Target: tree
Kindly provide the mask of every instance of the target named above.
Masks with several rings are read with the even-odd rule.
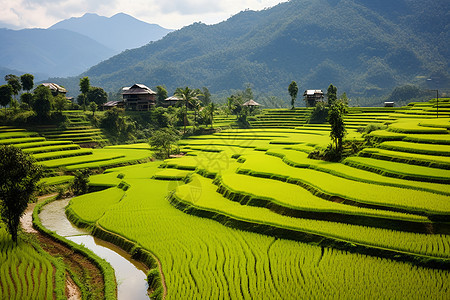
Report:
[[[296,82],[294,81],[292,81],[288,88],[289,93],[291,97],[291,109],[294,109],[295,105],[295,101],[297,97],[298,91],[298,86]]]
[[[335,149],[340,153],[342,150],[342,141],[346,133],[345,125],[344,123],[343,116],[347,111],[347,105],[343,101],[339,100],[334,102],[330,107],[328,113],[328,120],[331,126],[330,136],[335,145]]]
[[[184,133],[186,133],[187,119],[187,112],[188,104],[192,102],[193,100],[197,100],[197,98],[200,94],[197,90],[193,90],[186,86],[184,89],[180,88],[177,88],[175,95],[183,100],[185,105],[184,118]]]
[[[9,84],[4,85],[0,86],[0,105],[4,106],[5,110],[5,118],[6,120],[7,110],[6,106],[11,102],[12,98],[13,89],[12,88]]]
[[[333,104],[337,99],[337,87],[336,87],[331,84],[330,84],[327,90],[327,96],[328,106],[334,105]]]
[[[67,105],[67,100],[64,95],[59,94],[58,96],[54,97],[54,106],[57,111],[61,113],[62,113],[62,111],[66,109]]]
[[[89,178],[90,174],[89,169],[84,169],[82,170],[77,170],[74,175],[74,180],[71,185],[71,189],[75,195],[79,195],[84,194],[88,192],[88,185],[90,180]]]
[[[28,92],[21,94],[20,99],[22,103],[26,103],[27,104],[31,107],[33,102],[33,94]]]
[[[93,112],[93,115],[94,117],[96,110],[97,112],[98,106],[95,102],[91,102],[89,105],[89,109]]]
[[[206,107],[207,106],[211,103],[211,94],[208,88],[207,87],[203,87],[202,90],[201,95],[198,97],[202,104],[202,105]]]
[[[80,91],[82,94],[87,95],[90,89],[90,81],[88,76],[81,78],[79,83]]]
[[[87,99],[87,103],[94,102],[99,106],[107,102],[108,98],[108,96],[107,94],[102,88],[98,87],[90,87],[90,88],[86,95]]]
[[[52,106],[53,98],[51,91],[49,88],[43,85],[39,85],[34,91],[33,102],[33,109],[37,115],[37,118],[42,121],[43,120],[47,119],[49,117]]]
[[[21,75],[20,79],[22,84],[22,88],[28,92],[33,88],[34,84],[34,76],[31,74],[28,73]]]
[[[19,93],[22,88],[19,77],[15,75],[11,74],[5,76],[5,80],[12,88],[12,93],[14,96],[14,97],[19,94]]]
[[[215,106],[213,102],[212,102],[207,105],[206,110],[207,116],[208,116],[211,127],[212,128],[213,128],[214,114],[215,110]]]
[[[157,93],[157,106],[162,106],[165,100],[168,96],[168,93],[164,86],[159,85],[159,86],[156,87]]]
[[[20,222],[20,218],[37,188],[38,182],[42,175],[42,170],[34,161],[32,157],[27,154],[23,153],[21,149],[9,145],[7,146],[0,146],[0,208],[1,218],[7,226],[7,230],[11,235],[13,241],[17,243],[17,233]]]
[[[83,109],[84,112],[86,109],[87,98],[85,94],[79,94],[77,97],[77,101],[78,105],[80,105]]]
[[[149,141],[150,146],[156,148],[163,154],[164,158],[168,158],[170,155],[173,144],[174,145],[178,142],[179,138],[179,136],[174,130],[167,128],[162,128],[162,129],[155,131]]]

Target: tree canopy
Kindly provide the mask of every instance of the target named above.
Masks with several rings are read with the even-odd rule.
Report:
[[[168,96],[168,93],[165,87],[160,85],[159,84],[156,88],[157,92],[157,106],[162,106],[165,100]]]
[[[88,104],[89,103],[92,102],[94,102],[99,106],[107,102],[108,96],[107,94],[102,88],[98,87],[90,87],[86,95]]]
[[[29,91],[33,88],[34,84],[34,76],[31,74],[27,73],[22,75],[21,75],[20,79],[22,84],[22,88],[27,91]]]
[[[89,92],[90,86],[90,81],[88,76],[81,78],[79,83],[80,91],[81,93],[85,95]]]
[[[39,85],[34,91],[33,102],[33,109],[35,112],[37,116],[38,120],[42,121],[48,118],[50,114],[52,107],[53,97],[50,89],[47,87],[43,85]]]
[[[343,117],[347,110],[347,105],[343,100],[338,100],[333,103],[329,108],[328,115],[328,120],[331,126],[330,136],[332,140],[335,145],[335,149],[340,152],[342,149],[342,141],[346,133],[345,125],[344,122]]]
[[[7,226],[7,231],[11,234],[13,241],[17,242],[17,232],[21,217],[34,193],[37,189],[37,184],[42,175],[42,170],[34,161],[32,157],[24,153],[21,149],[11,146],[0,146],[0,211],[2,220]]]
[[[186,132],[187,120],[187,112],[188,104],[198,99],[199,98],[197,98],[200,94],[198,90],[193,90],[186,86],[183,90],[183,88],[177,88],[175,95],[183,100],[184,102],[185,109],[184,114],[184,133]]]
[[[7,114],[6,107],[11,101],[12,99],[13,90],[12,87],[8,84],[0,86],[0,105],[1,105],[5,107],[5,119],[6,117],[6,112]]]
[[[288,88],[289,93],[291,97],[291,108],[294,109],[295,103],[296,97],[297,99],[298,90],[298,86],[296,82],[294,81],[292,81]]]
[[[334,103],[337,99],[337,87],[333,86],[333,84],[330,84],[327,90],[327,97],[328,105],[330,106],[334,104]]]
[[[164,158],[168,158],[171,153],[172,147],[172,146],[176,144],[179,139],[179,135],[173,130],[169,128],[162,128],[162,129],[155,131],[149,141],[149,143],[152,147],[156,148],[163,154]]]
[[[12,88],[12,93],[14,96],[19,94],[19,93],[22,88],[22,86],[19,77],[15,75],[11,74],[5,76],[5,80]]]

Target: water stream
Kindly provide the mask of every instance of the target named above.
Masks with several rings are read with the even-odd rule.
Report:
[[[51,202],[43,207],[39,215],[43,226],[50,230],[54,231],[59,235],[64,237],[78,244],[81,244],[92,251],[98,256],[109,262],[114,269],[118,288],[118,299],[149,299],[147,292],[148,286],[146,280],[145,269],[143,265],[135,260],[131,259],[130,255],[121,249],[111,244],[98,239],[92,236],[85,230],[75,227],[67,218],[65,214],[65,208],[70,200],[65,199]]]

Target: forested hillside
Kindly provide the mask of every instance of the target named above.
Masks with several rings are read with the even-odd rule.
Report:
[[[149,86],[164,85],[171,91],[177,87],[189,85],[195,87],[207,86],[212,93],[221,93],[234,89],[241,89],[246,82],[252,84],[255,90],[276,96],[281,92],[287,95],[286,88],[292,80],[298,81],[301,89],[326,89],[331,82],[352,97],[369,97],[387,95],[394,87],[406,84],[424,86],[428,77],[436,78],[441,88],[448,86],[449,49],[450,31],[449,18],[450,4],[446,1],[420,0],[381,1],[357,0],[293,0],[262,11],[244,11],[219,24],[211,25],[196,23],[169,34],[163,39],[140,48],[124,52],[89,69],[81,76],[89,76],[93,84],[101,86],[110,91],[117,91],[120,87],[140,82]],[[78,78],[61,81],[66,86],[76,86]]]

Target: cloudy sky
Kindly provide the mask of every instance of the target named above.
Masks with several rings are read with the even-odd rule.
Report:
[[[146,22],[157,24],[170,29],[178,29],[184,26],[200,21],[207,24],[217,23],[245,9],[259,10],[273,6],[285,0],[165,0],[0,0],[0,25],[10,24],[10,28],[18,29],[25,28],[47,28],[59,21],[72,17],[79,17],[87,12],[109,17],[120,12],[126,13]]]

